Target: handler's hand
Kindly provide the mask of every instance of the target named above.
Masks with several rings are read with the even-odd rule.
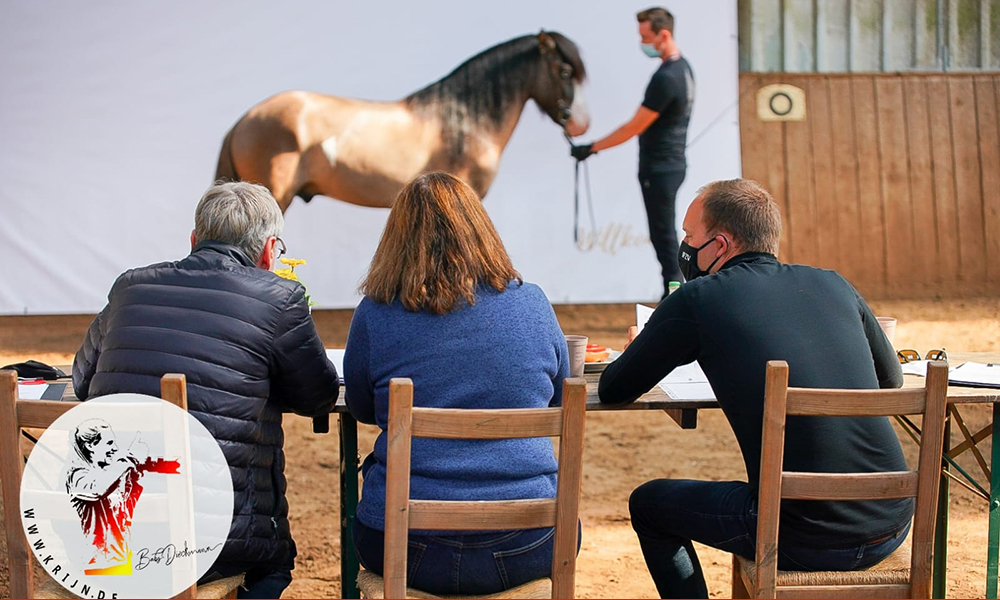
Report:
[[[572,145],[570,153],[572,157],[579,161],[585,160],[592,155],[597,153],[592,150],[592,144],[584,144],[580,145]]]
[[[638,334],[638,326],[630,326],[628,329],[628,338],[623,347],[623,352],[634,340]]]

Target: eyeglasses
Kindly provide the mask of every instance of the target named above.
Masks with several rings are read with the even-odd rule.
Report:
[[[902,364],[921,360],[920,354],[916,350],[908,349],[897,350],[897,357]],[[946,350],[942,348],[929,350],[925,355],[924,360],[935,361],[948,361],[948,356]]]
[[[277,253],[275,260],[280,259],[287,251],[286,245],[281,238],[276,236],[275,238],[275,242],[273,246]]]

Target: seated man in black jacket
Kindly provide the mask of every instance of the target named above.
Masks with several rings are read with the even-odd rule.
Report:
[[[309,312],[302,285],[269,272],[285,248],[280,239],[284,219],[273,196],[262,186],[239,182],[215,185],[206,192],[196,208],[191,254],[183,259],[130,270],[121,275],[110,290],[108,304],[94,320],[74,361],[73,378],[77,396],[82,399],[127,392],[159,396],[161,375],[172,372],[186,374],[190,412],[215,436],[223,450],[232,474],[235,504],[229,538],[212,570],[223,577],[246,571],[246,585],[239,597],[277,598],[290,582],[296,548],[290,534],[285,489],[282,420],[283,409],[311,417],[329,412],[339,393],[338,376],[325,351]]]
[[[599,385],[600,401],[613,404],[632,402],[678,366],[698,360],[739,443],[749,482],[716,482],[660,479],[641,485],[630,497],[630,514],[647,564],[661,597],[708,598],[706,584],[691,540],[754,559],[766,361],[788,361],[791,387],[871,389],[902,386],[902,372],[895,354],[867,304],[847,281],[834,271],[780,263],[776,258],[781,227],[780,211],[768,192],[750,180],[717,181],[702,188],[686,214],[678,260],[688,282],[661,302],[640,334],[604,372]],[[778,565],[785,570],[856,570],[879,562],[903,542],[914,509],[911,499],[849,502],[785,502],[782,506]],[[786,431],[785,468],[794,471],[872,472],[907,470],[897,437],[886,418],[839,418],[789,417]]]

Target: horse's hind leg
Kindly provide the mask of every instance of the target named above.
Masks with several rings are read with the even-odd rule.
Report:
[[[270,168],[270,190],[277,201],[282,213],[286,211],[299,188],[298,175],[300,160],[300,152],[283,152],[272,157]]]

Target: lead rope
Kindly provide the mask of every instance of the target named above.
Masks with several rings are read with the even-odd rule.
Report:
[[[574,215],[573,236],[574,242],[579,248],[579,241],[578,237],[579,229],[579,185],[580,163],[584,161],[576,160],[574,168]],[[593,201],[592,192],[589,175],[589,167],[584,163],[584,177],[587,195],[588,210],[591,222],[592,234],[596,238],[597,225],[593,205]],[[573,146],[571,139],[565,132],[564,136],[570,146]]]

